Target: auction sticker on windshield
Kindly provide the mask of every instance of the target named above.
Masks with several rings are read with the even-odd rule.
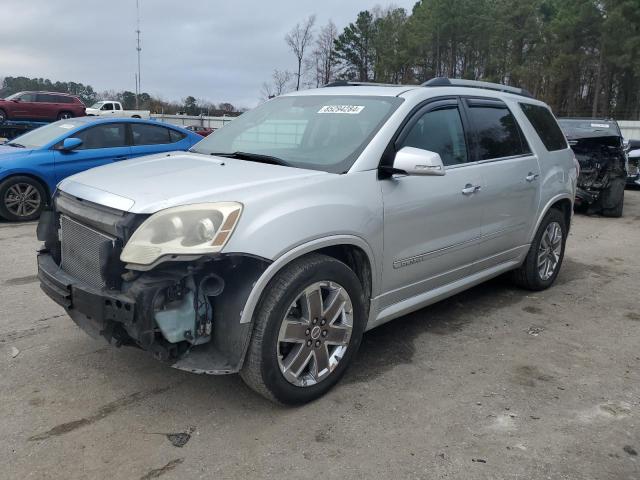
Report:
[[[347,105],[328,105],[323,107],[317,112],[320,114],[336,113],[339,114],[357,114],[361,113],[365,106]]]

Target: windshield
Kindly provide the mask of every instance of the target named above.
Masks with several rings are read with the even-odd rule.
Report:
[[[396,97],[383,97],[315,95],[283,97],[276,98],[239,117],[199,142],[191,151],[208,154],[230,154],[237,152],[270,156],[280,159],[293,167],[319,170],[335,173],[342,173],[348,170],[369,141],[403,100]]]
[[[101,101],[93,104],[90,108],[97,109],[98,109],[105,103]]]
[[[71,119],[67,119],[56,122],[40,127],[29,132],[12,140],[8,145],[14,144],[29,149],[36,149],[46,145],[73,129],[85,123],[83,122]]]
[[[558,119],[558,123],[565,134],[569,137],[583,137],[622,136],[616,121],[607,120],[585,119]]]
[[[21,96],[24,92],[17,92],[5,98],[7,100],[12,100],[17,98]]]

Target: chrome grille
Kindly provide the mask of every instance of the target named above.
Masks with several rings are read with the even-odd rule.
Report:
[[[64,215],[60,219],[61,261],[61,267],[65,272],[83,282],[95,287],[104,288],[106,284],[102,267],[107,264],[108,257],[114,245],[114,239],[88,227]]]

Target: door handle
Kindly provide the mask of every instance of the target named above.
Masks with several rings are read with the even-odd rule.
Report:
[[[539,174],[536,174],[532,172],[528,172],[530,173],[525,177],[527,182],[532,182],[538,179],[539,178]]]
[[[466,184],[464,188],[462,190],[462,194],[465,195],[471,195],[476,193],[480,191],[482,187],[479,185]]]

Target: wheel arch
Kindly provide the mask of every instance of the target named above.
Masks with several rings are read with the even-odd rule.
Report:
[[[271,279],[287,265],[294,261],[312,253],[320,253],[341,261],[350,267],[359,278],[367,297],[365,304],[369,307],[371,298],[377,287],[378,281],[378,274],[372,250],[368,243],[359,237],[348,235],[338,235],[314,240],[291,249],[276,259],[263,273],[253,287],[242,313],[240,323],[250,323],[263,292]]]
[[[548,201],[538,218],[534,228],[530,235],[530,243],[534,238],[542,221],[550,209],[554,208],[559,210],[564,216],[566,223],[567,231],[569,231],[573,214],[573,200],[571,196],[567,194],[562,194],[554,197]]]
[[[44,190],[47,198],[45,199],[48,205],[49,201],[50,203],[52,193],[46,181],[42,178],[37,175],[30,172],[13,172],[0,180],[0,185],[6,181],[16,177],[26,177],[30,178],[39,183]]]

